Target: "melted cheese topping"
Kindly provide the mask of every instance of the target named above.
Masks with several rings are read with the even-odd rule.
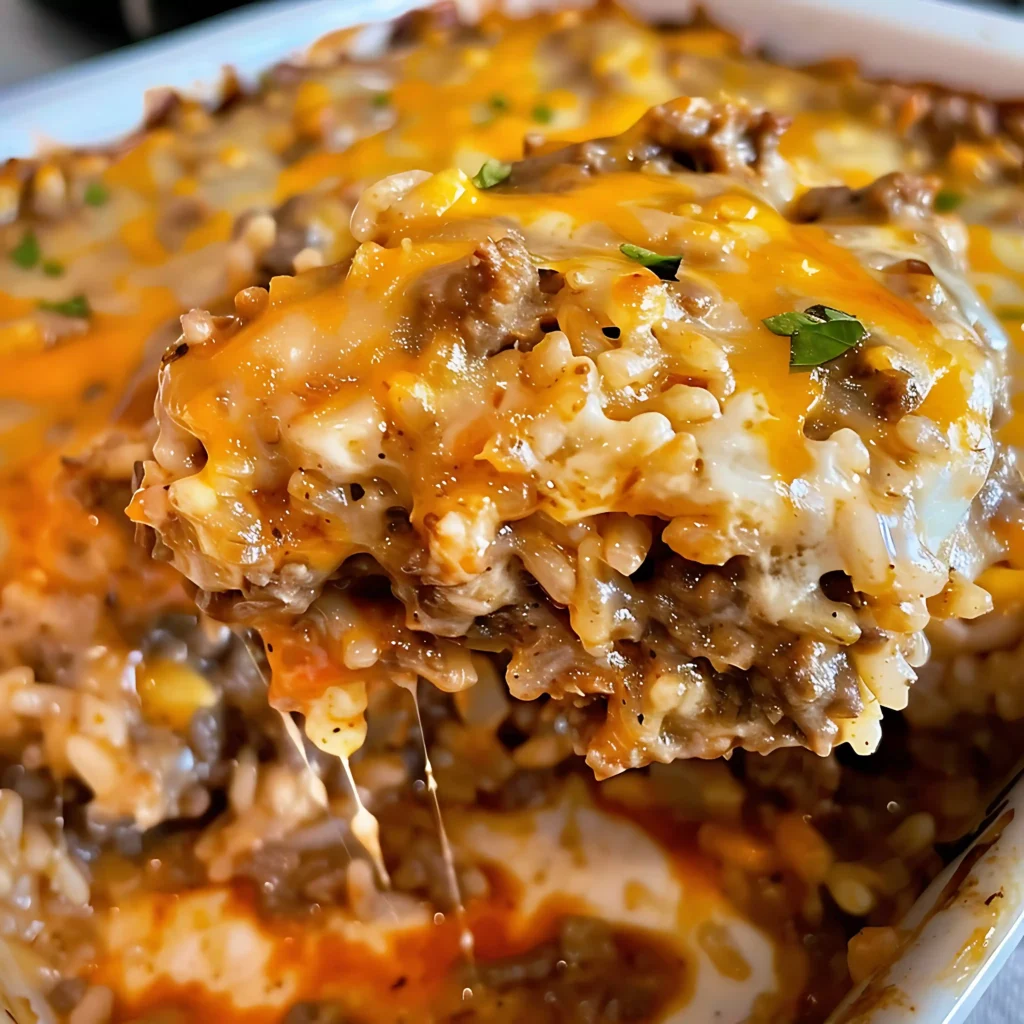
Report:
[[[490,957],[497,942],[504,949],[527,950],[546,940],[563,914],[591,915],[672,951],[675,978],[661,1019],[667,1022],[710,1019],[735,1022],[767,1018],[770,1012],[791,1012],[795,989],[782,983],[775,967],[779,957],[803,963],[801,949],[773,941],[741,918],[699,872],[684,869],[662,845],[633,823],[596,806],[583,789],[571,786],[552,806],[541,811],[491,816],[477,811],[459,819],[457,842],[461,857],[500,878],[500,898],[477,906],[470,920]],[[103,914],[104,961],[92,980],[113,986],[125,1009],[137,1013],[153,1005],[187,1005],[196,1020],[214,1020],[226,1013],[253,1021],[275,1020],[289,1005],[344,995],[368,1022],[392,1022],[397,1014],[428,1014],[438,1006],[440,984],[458,959],[458,932],[444,914],[432,922],[422,907],[383,894],[369,920],[336,908],[298,926],[261,921],[247,902],[225,889],[208,888],[169,901],[164,894],[137,895]],[[485,1013],[487,992],[471,986],[464,999]]]
[[[513,172],[524,184],[478,189],[461,170],[396,175],[370,188],[353,211],[352,231],[361,242],[347,267],[290,281],[274,279],[264,311],[168,363],[162,374],[155,453],[130,514],[156,528],[180,569],[207,590],[242,590],[255,603],[276,599],[300,614],[349,557],[370,553],[391,577],[392,586],[475,594],[477,616],[511,603],[507,590],[482,597],[484,574],[508,577],[517,558],[532,572],[537,532],[559,525],[565,578],[536,574],[551,600],[568,608],[572,629],[599,668],[615,671],[622,644],[642,639],[655,616],[628,575],[635,570],[612,553],[616,531],[651,532],[686,561],[712,567],[743,559],[743,615],[821,645],[820,661],[846,647],[860,680],[861,704],[835,711],[808,742],[822,753],[838,738],[873,750],[880,706],[903,707],[932,599],[949,586],[968,512],[992,465],[991,421],[999,356],[974,332],[974,308],[961,305],[962,287],[914,292],[893,268],[925,258],[955,279],[955,258],[929,224],[856,229],[792,223],[782,213],[785,175],[766,161],[759,176],[702,174],[658,167],[530,181],[529,161]],[[809,423],[842,381],[790,370],[788,345],[765,330],[763,318],[819,302],[854,314],[870,332],[857,364],[842,369],[867,396],[872,374],[894,368],[916,397],[913,417],[887,416],[864,399],[817,431]],[[656,744],[677,709],[670,702],[629,738],[598,737],[596,745],[637,745],[616,767],[672,756]],[[414,569],[393,563],[382,505],[406,510],[417,541]],[[667,281],[622,256],[623,243],[682,256],[676,279]],[[545,329],[512,346],[523,305],[545,302],[536,285],[536,274],[549,274]],[[828,598],[819,583],[829,573],[843,573],[861,596],[859,609]],[[748,650],[721,653],[712,640],[697,651],[722,671],[758,664]],[[691,100],[659,108],[623,138],[629,143],[650,119],[692,116]],[[324,705],[299,700],[317,742]],[[289,701],[289,682],[277,675],[278,698]],[[362,709],[328,717],[350,724]],[[414,627],[416,601],[404,600]],[[437,632],[463,632],[453,621]]]
[[[169,760],[191,758],[186,742],[164,727],[204,704],[209,686],[142,658],[141,639],[163,615],[191,608],[177,573],[135,545],[116,504],[148,447],[156,361],[179,338],[178,316],[197,306],[225,312],[235,291],[304,264],[353,260],[351,269],[276,278],[261,316],[246,301],[239,334],[195,347],[165,370],[161,463],[175,491],[173,503],[150,478],[133,514],[183,535],[174,556],[206,588],[246,586],[288,596],[274,575],[287,566],[301,607],[317,574],[329,575],[353,546],[344,481],[386,473],[429,542],[430,569],[455,588],[504,559],[519,558],[557,604],[572,609],[574,633],[557,633],[561,694],[608,699],[608,719],[588,741],[598,771],[679,753],[673,730],[706,697],[710,680],[668,644],[651,645],[658,672],[616,661],[616,634],[649,613],[625,584],[652,546],[652,517],[672,522],[674,548],[713,566],[742,550],[765,560],[742,594],[770,622],[855,653],[862,710],[823,736],[873,743],[881,703],[900,705],[912,667],[925,656],[923,598],[941,613],[976,614],[986,603],[967,583],[980,570],[1001,609],[1020,605],[1024,517],[973,497],[993,460],[990,429],[999,330],[962,285],[964,272],[1010,333],[1015,367],[1024,319],[1024,266],[1016,189],[1002,178],[1019,158],[1005,135],[933,146],[913,133],[920,97],[899,102],[845,71],[792,72],[743,55],[736,41],[712,29],[657,31],[607,9],[518,21],[489,15],[477,34],[425,29],[414,46],[346,61],[347,32],[319,43],[303,64],[269,76],[260,93],[212,114],[184,100],[162,122],[104,153],[55,153],[42,162],[10,161],[0,173],[0,502],[3,609],[18,644],[59,637],[79,657],[63,678],[89,698],[107,691],[132,706],[132,730],[158,722]],[[428,1001],[459,952],[455,928],[433,925],[421,905],[402,907],[406,935],[393,942],[391,920],[353,921],[278,933],[220,891],[133,899],[100,911],[105,941],[94,976],[116,989],[123,1009],[194,1000],[206,1020],[247,1012],[275,1018],[290,997],[350,994],[383,1017]],[[567,858],[563,810],[456,822],[455,846],[479,860],[523,866],[512,921],[487,929],[488,901],[471,906],[481,956],[502,956],[548,934],[531,926],[538,864],[549,896],[589,890],[583,910],[670,933],[673,906],[687,912],[672,940],[699,964],[693,1016],[742,1017],[772,986],[764,937],[734,916],[674,835],[671,852],[588,806],[576,815],[589,843]],[[767,106],[794,119],[781,140],[782,173],[759,183],[690,175],[614,174],[540,196],[509,187],[482,193],[466,180],[487,159],[518,160],[528,133],[533,153],[623,131],[651,106],[682,95]],[[424,648],[400,604],[330,589],[302,616],[260,616],[279,705],[307,710],[321,746],[346,753],[363,742],[365,693],[383,659],[454,690],[474,680],[474,657],[447,636]],[[565,277],[555,331],[537,346],[474,359],[459,334],[418,337],[409,287],[471,255],[482,238],[520,234],[535,264]],[[882,371],[895,367],[921,385],[925,398],[903,429],[865,417],[824,439],[806,428],[830,402],[822,377],[787,372],[787,343],[758,326],[762,316],[824,300],[864,318]],[[888,171],[937,170],[971,231],[958,241],[955,216],[925,226],[803,225],[785,218],[785,200],[811,186],[864,186]],[[96,814],[149,826],[181,813],[155,767],[126,749],[131,771],[107,787],[54,754],[54,767],[92,785]],[[692,303],[617,252],[623,240],[684,254]],[[816,576],[831,569],[855,576],[864,604],[822,599]],[[940,283],[928,295],[883,269],[905,258],[926,260]],[[802,950],[778,951],[779,1005],[800,992]],[[1003,463],[1024,434],[1019,395],[996,435]],[[372,191],[374,216],[348,223],[366,188],[414,168],[417,180]],[[711,980],[687,930],[711,923],[701,934],[717,965]],[[83,295],[87,318],[40,308]],[[458,596],[466,624],[482,605],[468,586]],[[394,990],[396,960],[417,967],[411,985]],[[705,752],[718,753],[737,742],[732,722]],[[246,219],[275,210],[276,236]],[[473,645],[492,652],[501,642],[478,634]],[[598,849],[615,863],[580,862]]]

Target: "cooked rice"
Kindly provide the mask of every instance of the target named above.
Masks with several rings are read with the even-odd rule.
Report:
[[[46,1012],[71,1024],[139,1019],[225,1015],[170,983],[135,1004],[104,962],[103,921],[141,894],[192,894],[216,885],[246,896],[268,930],[312,927],[333,907],[373,935],[395,917],[412,923],[454,913],[409,692],[376,680],[346,708],[354,781],[375,816],[394,892],[385,899],[349,826],[354,800],[336,760],[308,747],[319,788],[267,701],[270,666],[253,635],[215,622],[230,609],[213,599],[202,615],[174,572],[135,544],[125,517],[135,463],[151,451],[153,382],[163,349],[204,345],[233,326],[226,313],[252,322],[267,314],[269,277],[349,259],[357,244],[387,228],[433,173],[454,165],[471,176],[486,158],[517,160],[524,132],[533,161],[545,161],[544,134],[575,140],[621,132],[647,108],[683,94],[719,101],[725,78],[734,97],[796,117],[779,154],[762,153],[774,189],[784,166],[815,193],[799,202],[802,219],[823,218],[870,262],[879,256],[877,221],[926,203],[934,188],[891,179],[890,171],[937,173],[958,199],[970,239],[956,217],[934,218],[936,252],[967,262],[980,295],[1018,327],[1024,284],[1011,261],[1020,240],[1021,123],[1013,111],[931,90],[873,86],[838,68],[796,73],[759,62],[714,29],[658,33],[609,10],[466,30],[443,11],[402,21],[386,54],[342,60],[343,39],[320,43],[306,64],[275,68],[254,97],[237,96],[215,113],[168,95],[148,131],[111,150],[8,163],[0,180],[4,251],[14,252],[30,231],[59,274],[7,260],[0,270],[0,342],[12,371],[0,385],[4,578],[0,602],[0,984],[19,1022]],[[780,949],[776,990],[756,1010],[774,1020],[821,1021],[852,983],[899,955],[899,922],[1023,749],[1024,687],[1018,665],[1024,559],[1015,489],[1012,417],[951,569],[928,602],[890,608],[902,639],[896,673],[866,656],[856,670],[884,692],[905,691],[911,665],[919,674],[904,712],[885,712],[880,749],[866,758],[793,750],[655,765],[595,785],[572,745],[605,712],[599,701],[548,698],[549,683],[581,659],[578,635],[599,646],[610,634],[600,613],[575,635],[560,623],[580,552],[626,579],[641,570],[656,542],[650,523],[609,509],[592,536],[564,523],[525,523],[515,556],[551,600],[531,599],[478,633],[472,655],[450,640],[427,652],[410,641],[403,670],[438,684],[418,687],[425,735],[446,823],[547,807],[581,795],[671,841]],[[685,964],[655,936],[568,912],[531,946],[481,956],[471,1005],[460,968],[437,980],[428,1009],[436,1021],[650,1019],[675,996]],[[730,360],[701,334],[672,334],[694,371],[667,392],[661,413],[671,424],[715,424],[736,381]],[[937,285],[910,244],[890,284],[943,311],[943,331],[964,311],[984,346],[996,346],[1000,329],[950,273]],[[344,597],[328,592],[319,607],[351,629],[339,653],[348,672],[368,671],[381,659],[380,618],[365,625]],[[648,356],[611,345],[581,305],[570,332],[591,339],[594,370],[618,388],[636,387]],[[455,841],[455,873],[468,909],[501,906],[508,880]],[[383,1018],[330,985],[297,994],[289,1024]],[[546,644],[514,697],[503,686],[502,634],[543,630]],[[676,581],[694,619],[728,603],[738,581],[719,570]],[[892,437],[916,458],[943,458],[937,428],[919,410],[897,418]],[[705,922],[695,941],[726,978],[751,970],[726,931]],[[456,562],[474,526],[453,518],[432,534],[438,557]],[[468,588],[456,602],[423,611],[474,622],[493,594]],[[729,327],[730,310],[695,279],[685,301]],[[533,348],[531,372],[553,379],[569,355],[555,344]],[[748,174],[740,155],[750,143],[703,152],[718,174]],[[671,714],[677,694],[670,678],[649,687],[645,715]],[[686,238],[691,260],[720,257],[712,223]],[[405,380],[398,405],[411,430],[422,426],[418,382]],[[826,434],[846,398],[838,381],[810,427]],[[854,577],[875,572],[866,535],[846,553]],[[87,295],[89,316],[36,307]],[[373,565],[346,565],[376,602]],[[899,389],[875,396],[895,416],[907,396]],[[380,521],[401,537],[411,521],[396,510]],[[871,522],[853,510],[843,527],[855,539]],[[85,201],[88,185],[102,181],[110,196],[98,206]],[[311,581],[295,569],[285,581],[299,593]],[[601,610],[596,576],[582,602]],[[27,991],[47,996],[31,1014]],[[306,278],[331,286],[331,269]]]

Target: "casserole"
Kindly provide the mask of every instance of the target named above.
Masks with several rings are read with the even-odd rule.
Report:
[[[1009,836],[1013,833],[1010,833],[1008,830],[1007,832],[1007,836]],[[1005,827],[1007,830],[1009,829],[1009,825],[1005,825]],[[1000,899],[1005,898],[1005,894],[1004,893],[1004,897],[1000,897]],[[984,942],[982,942],[982,946],[984,946]],[[990,911],[988,912],[995,913],[991,911]],[[1000,906],[1003,904],[999,904]],[[988,905],[991,906],[991,904]],[[993,849],[995,848],[994,846]],[[1011,917],[1012,919],[1012,914]],[[1002,841],[1001,839],[1000,841]],[[996,845],[998,845],[997,843]]]

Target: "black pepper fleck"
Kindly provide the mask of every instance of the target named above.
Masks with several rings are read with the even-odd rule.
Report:
[[[165,365],[173,362],[183,357],[189,350],[189,345],[185,341],[176,346],[173,350],[165,354],[163,361]]]

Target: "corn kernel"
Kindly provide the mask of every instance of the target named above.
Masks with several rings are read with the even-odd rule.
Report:
[[[776,853],[768,844],[750,835],[745,830],[715,823],[704,823],[698,831],[698,844],[703,851],[723,861],[730,863],[751,874],[767,874],[775,870],[777,863]]]
[[[0,327],[0,355],[7,357],[33,353],[42,351],[45,346],[45,337],[37,322],[33,318],[25,317],[12,322]]]
[[[145,717],[153,721],[160,722],[176,729],[186,729],[193,714],[199,709],[212,706],[218,699],[217,692],[207,679],[188,665],[165,658],[155,658],[144,663],[138,670],[136,687]]]
[[[845,912],[854,916],[865,916],[876,906],[876,898],[866,879],[873,876],[870,870],[858,865],[840,863],[833,865],[826,877],[826,886],[839,908]]]
[[[782,815],[777,823],[775,835],[776,844],[783,861],[807,883],[817,885],[824,880],[833,862],[833,852],[819,832],[798,813]]]
[[[864,981],[879,969],[892,962],[899,950],[899,935],[895,928],[888,927],[866,927],[851,938],[848,944],[847,960],[851,978],[856,984]]]
[[[911,858],[923,852],[934,843],[936,832],[935,820],[932,815],[926,812],[921,812],[908,816],[889,836],[887,842],[893,852],[904,858]]]

